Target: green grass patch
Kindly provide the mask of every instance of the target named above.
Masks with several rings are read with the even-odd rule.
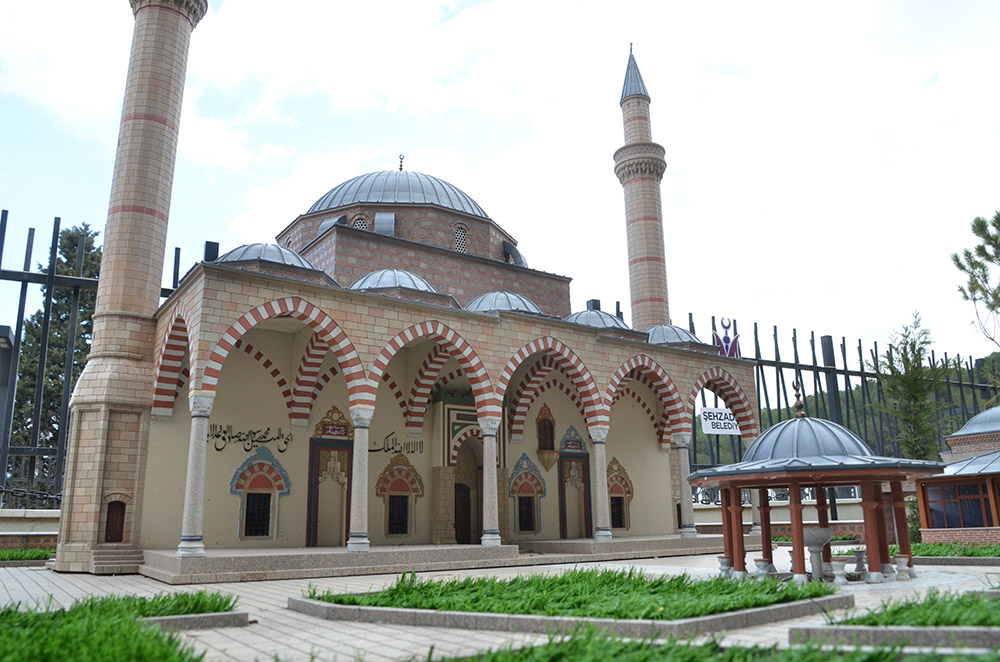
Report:
[[[235,607],[237,597],[201,592],[191,594],[158,595],[151,598],[124,596],[85,599],[66,609],[21,609],[15,604],[0,609],[0,660],[40,662],[74,660],[98,662],[126,660],[151,660],[167,662],[191,662],[203,659],[189,646],[183,645],[178,635],[142,625],[139,617],[176,615],[230,611]]]
[[[831,542],[857,542],[858,538],[853,535],[848,535],[843,535],[832,536]],[[774,535],[772,537],[772,541],[777,542],[792,542],[792,536]]]
[[[0,549],[0,561],[14,561],[37,560],[46,560],[52,557],[55,553],[54,549],[45,550],[35,549]]]
[[[1000,545],[965,543],[911,543],[911,556],[936,557],[1000,557]],[[895,555],[899,553],[899,545],[889,545],[890,555]],[[857,547],[853,549],[865,550],[865,547]]]
[[[862,616],[857,616],[841,621],[841,624],[884,626],[900,625],[925,627],[944,626],[1000,626],[1000,602],[995,598],[972,594],[962,594],[940,593],[932,589],[922,599],[910,601],[890,601]]]
[[[729,647],[724,650],[716,643],[694,644],[672,640],[659,646],[648,641],[626,641],[613,637],[593,628],[584,628],[565,639],[551,638],[549,642],[538,646],[513,650],[509,647],[482,653],[472,658],[441,658],[441,662],[455,662],[472,659],[481,662],[602,662],[609,660],[617,662],[900,662],[900,648],[886,648],[863,651],[834,651],[821,649],[818,645],[808,644],[802,648],[779,650],[773,647]],[[995,662],[996,655],[941,655],[926,653],[906,657],[907,662]]]
[[[305,594],[309,598],[337,604],[471,612],[482,612],[599,618],[672,620],[720,613],[831,595],[835,590],[834,585],[818,582],[800,584],[769,579],[764,581],[736,581],[721,577],[695,581],[686,575],[652,578],[633,570],[625,572],[591,569],[575,570],[552,576],[523,576],[505,580],[483,577],[446,581],[418,581],[414,573],[400,576],[394,585],[380,592],[368,594],[334,594],[330,591],[321,592],[311,584]]]

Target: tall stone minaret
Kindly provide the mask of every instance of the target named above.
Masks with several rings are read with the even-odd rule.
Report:
[[[631,49],[620,103],[623,113],[625,145],[614,153],[615,172],[624,188],[630,285],[632,328],[641,331],[658,324],[669,324],[668,301],[660,189],[660,182],[665,171],[664,148],[652,142],[649,112],[650,99]]]
[[[190,35],[207,10],[207,0],[130,0],[135,22],[103,248],[91,353],[73,394],[56,568],[63,571],[89,571],[100,562],[94,550],[135,547],[140,529],[136,517],[142,496],[140,469],[145,455],[152,401],[155,322],[153,316],[158,307],[178,133]]]

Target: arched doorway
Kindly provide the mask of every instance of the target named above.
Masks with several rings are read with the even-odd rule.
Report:
[[[482,491],[482,468],[478,456],[476,446],[481,443],[478,439],[470,438],[465,440],[459,449],[454,476],[454,521],[455,539],[458,544],[471,544],[481,537],[481,523],[478,515],[481,511],[480,502]]]

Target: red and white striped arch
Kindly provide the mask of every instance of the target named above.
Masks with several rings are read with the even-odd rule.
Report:
[[[172,416],[174,404],[182,386],[182,372],[184,368],[184,358],[189,355],[189,340],[187,326],[183,313],[175,310],[174,317],[166,336],[159,357],[155,374],[152,415],[162,417],[168,417]]]
[[[693,412],[697,396],[703,388],[710,390],[720,396],[734,415],[738,423],[741,435],[745,439],[755,439],[759,433],[756,417],[744,390],[737,380],[719,366],[714,366],[700,376],[688,396],[688,411]],[[687,428],[679,428],[675,431],[691,432],[691,418],[687,417],[685,423]]]
[[[481,429],[478,427],[470,427],[464,431],[450,442],[448,458],[448,465],[453,466],[457,464],[459,452],[463,443],[469,439],[474,438],[481,438]]]
[[[471,345],[456,332],[439,321],[431,320],[413,325],[403,330],[387,343],[375,359],[363,389],[359,393],[357,403],[375,407],[376,387],[392,358],[405,346],[417,340],[426,339],[434,340],[446,352],[456,359],[465,375],[469,379],[479,416],[491,416],[500,417],[502,413],[501,399],[496,396],[487,370]]]
[[[613,405],[623,398],[628,397],[637,403],[643,410],[650,420],[654,427],[659,439],[660,425],[660,420],[655,411],[638,392],[629,386],[619,389],[614,398],[612,405]]]
[[[670,443],[669,435],[675,431],[682,431],[682,426],[686,423],[690,428],[690,421],[679,392],[672,380],[657,362],[645,354],[639,354],[631,358],[620,366],[613,375],[607,390],[607,399],[612,402],[616,399],[617,393],[631,379],[645,378],[642,382],[653,392],[662,407],[662,419],[659,425],[660,439],[661,443]]]
[[[512,413],[510,417],[510,429],[512,441],[520,441],[523,437],[524,428],[528,410],[537,397],[539,387],[550,373],[556,366],[555,360],[550,356],[546,355],[528,369],[521,380],[518,388],[510,402],[513,404],[509,408]]]
[[[401,389],[388,372],[382,374],[382,382],[385,383],[392,393],[401,411],[401,414],[405,417],[407,409],[407,404]]]
[[[496,396],[502,400],[516,369],[532,356],[539,354],[552,357],[556,364],[573,383],[579,395],[585,411],[584,419],[589,427],[606,427],[609,422],[609,405],[604,399],[588,369],[580,358],[560,341],[551,337],[544,337],[529,342],[519,349],[506,365],[498,381]]]
[[[432,389],[430,398],[433,399],[445,386],[454,381],[463,377],[464,375],[461,370],[454,370],[456,371],[451,371],[436,381]]]
[[[433,387],[444,366],[452,356],[438,345],[435,345],[424,360],[416,376],[407,402],[404,408],[405,425],[409,431],[418,431],[422,428]]]
[[[204,372],[202,388],[215,392],[222,365],[237,341],[251,328],[268,319],[282,317],[297,319],[313,329],[320,338],[327,343],[333,352],[338,365],[347,382],[349,406],[365,404],[374,399],[374,389],[366,383],[364,370],[360,357],[347,335],[333,319],[312,303],[299,297],[286,297],[259,305],[242,316],[225,331],[209,357]]]
[[[333,365],[327,371],[321,374],[317,381],[316,387],[313,391],[311,396],[314,402],[318,397],[321,392],[334,376],[338,375],[337,366]]]
[[[264,353],[242,340],[238,340],[234,343],[233,350],[241,350],[262,366],[272,378],[280,391],[284,400],[289,413],[290,419],[293,408],[293,395],[292,388],[282,374],[280,370]]]
[[[311,411],[312,405],[315,400],[320,372],[325,358],[330,348],[326,340],[314,333],[310,338],[299,364],[293,390],[292,410],[290,417],[293,423],[307,424]]]

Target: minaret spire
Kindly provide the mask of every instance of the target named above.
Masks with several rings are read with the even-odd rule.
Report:
[[[630,51],[620,104],[623,112],[625,145],[614,153],[615,172],[624,188],[631,303],[632,327],[638,330],[644,330],[655,325],[670,323],[669,317],[660,185],[666,166],[663,147],[652,142],[649,112],[650,98],[630,46]]]

